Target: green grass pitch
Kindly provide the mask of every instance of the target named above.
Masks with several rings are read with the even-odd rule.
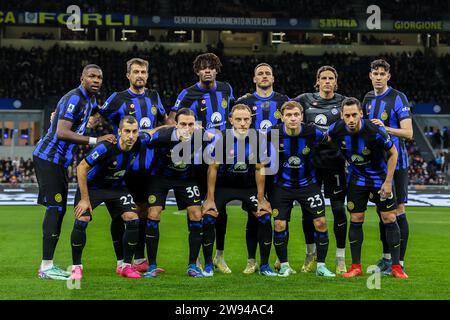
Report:
[[[410,277],[407,281],[382,276],[380,290],[368,290],[366,283],[368,275],[353,279],[336,278],[332,279],[317,278],[314,274],[298,273],[287,278],[266,278],[257,274],[244,275],[242,271],[246,263],[245,229],[246,215],[237,207],[229,207],[228,229],[225,250],[225,257],[233,273],[225,275],[217,272],[213,278],[190,278],[185,275],[188,251],[186,218],[184,212],[179,212],[172,206],[163,213],[160,228],[161,235],[158,256],[158,264],[166,269],[166,273],[154,279],[126,279],[115,275],[115,259],[109,232],[110,218],[104,206],[95,210],[94,219],[87,229],[87,244],[83,256],[84,276],[79,289],[69,289],[65,281],[38,280],[37,271],[41,257],[41,227],[44,208],[36,206],[3,206],[0,210],[0,299],[168,299],[172,300],[221,299],[266,299],[270,300],[319,299],[450,299],[450,208],[424,207],[408,208],[408,216],[411,230],[406,262],[406,270]],[[362,260],[363,268],[376,262],[381,252],[381,244],[378,238],[378,225],[376,215],[372,206],[366,215],[365,232]],[[292,266],[298,271],[304,259],[304,238],[301,229],[299,208],[295,208],[290,226],[289,258]],[[56,252],[55,263],[65,267],[71,264],[70,234],[73,223],[71,207],[65,218],[62,234]],[[327,264],[334,271],[335,237],[330,231],[330,246]],[[332,213],[327,207],[327,216],[332,227]],[[347,247],[346,260],[350,266],[350,251]],[[271,264],[275,261],[275,252],[272,247]]]

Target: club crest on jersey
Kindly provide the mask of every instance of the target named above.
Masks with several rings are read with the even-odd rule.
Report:
[[[301,164],[301,162],[300,158],[295,156],[291,156],[288,160],[288,161],[283,164],[284,167],[291,168],[300,168]]]
[[[233,166],[234,171],[247,171],[248,167],[248,165],[244,162],[237,162],[234,166],[234,168]]]
[[[315,124],[320,125],[326,125],[328,120],[326,116],[323,114],[320,114],[316,115],[316,116],[314,120]]]
[[[366,146],[362,152],[363,155],[367,155],[371,154],[371,152]]]
[[[277,119],[281,119],[282,114],[280,114],[282,113],[278,110],[274,112],[274,117]]]
[[[211,121],[214,123],[217,123],[222,121],[222,117],[221,113],[218,112],[214,112],[211,117]]]
[[[387,120],[388,116],[387,112],[386,111],[383,111],[382,115],[381,113],[381,119],[383,120]]]
[[[311,149],[307,146],[302,150],[302,154],[304,155],[308,155],[310,153]]]
[[[277,217],[279,214],[279,210],[277,209],[273,209],[272,211],[272,215],[273,217]]]
[[[98,158],[99,157],[99,153],[96,151],[92,153],[91,158],[94,160]]]
[[[268,120],[265,120],[261,121],[260,125],[260,129],[262,130],[266,130],[271,127],[272,127],[272,122]]]
[[[157,107],[153,105],[151,109],[151,111],[152,115],[156,115],[157,113]]]
[[[57,193],[54,198],[56,202],[60,203],[61,201],[62,203],[62,197],[61,193]]]
[[[223,97],[222,102],[221,104],[222,108],[226,109],[228,107],[228,103],[226,99],[224,98]]]
[[[67,109],[68,112],[72,113],[75,107],[75,105],[73,104],[69,104],[68,108]]]
[[[339,111],[336,107],[332,109],[331,112],[334,116],[335,115],[339,114]]]
[[[154,195],[150,195],[148,198],[149,205],[150,204],[152,204],[156,202],[156,196]]]
[[[149,118],[147,117],[145,117],[140,120],[140,124],[139,124],[141,129],[145,129],[150,128],[151,122]]]

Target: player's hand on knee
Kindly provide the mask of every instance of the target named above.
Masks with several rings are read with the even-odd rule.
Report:
[[[257,209],[256,216],[259,217],[263,215],[269,213],[270,215],[272,211],[270,203],[265,199],[262,199],[258,201],[258,205]]]
[[[89,211],[91,214],[92,212],[92,208],[89,200],[85,200],[81,199],[75,208],[74,213],[75,213],[75,217],[78,219],[82,216],[84,212]]]
[[[218,211],[215,202],[210,200],[206,199],[202,206],[202,216],[206,214],[209,214],[214,216],[217,217],[218,213]]]
[[[371,119],[371,122],[376,125],[379,126],[383,126],[384,128],[384,123],[379,119]]]
[[[117,143],[117,139],[116,139],[115,135],[111,134],[107,134],[107,135],[102,136],[98,138],[97,142],[107,141],[111,143],[115,144]]]
[[[383,199],[390,199],[392,196],[393,195],[392,190],[392,184],[391,182],[387,182],[385,181],[378,192],[380,194],[380,198]]]

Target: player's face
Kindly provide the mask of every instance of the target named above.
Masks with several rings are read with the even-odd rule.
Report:
[[[389,72],[384,70],[384,68],[381,67],[376,69],[372,69],[370,73],[369,74],[369,78],[371,79],[373,87],[376,90],[381,90],[386,88],[391,76]]]
[[[100,89],[102,84],[103,78],[102,70],[95,68],[90,68],[83,73],[81,77],[81,83],[84,89],[85,88],[88,92],[92,93],[98,93]]]
[[[233,113],[231,119],[230,117],[230,122],[234,129],[240,134],[247,134],[249,127],[250,129],[251,121],[251,115],[249,111],[247,110],[235,110]]]
[[[143,88],[147,84],[148,76],[148,71],[146,67],[145,66],[141,66],[137,64],[133,64],[129,73],[127,73],[127,77],[130,81],[130,85],[137,89],[139,89]]]
[[[199,76],[200,82],[205,83],[210,83],[215,81],[217,75],[217,71],[209,66],[202,66],[202,67],[197,74]]]
[[[361,110],[359,110],[357,105],[355,104],[356,105],[345,106],[343,109],[341,117],[350,131],[355,131],[359,130],[361,120],[363,116],[363,114]]]
[[[284,110],[284,112],[282,116],[282,122],[285,123],[287,129],[294,129],[298,128],[303,120],[303,116],[301,111],[297,108],[293,108],[293,109]]]
[[[136,122],[132,124],[125,122],[124,122],[122,127],[119,131],[120,141],[121,139],[122,144],[126,146],[128,150],[131,149],[137,140],[139,135],[137,122]]]
[[[253,80],[257,87],[261,88],[262,89],[267,89],[272,87],[274,82],[274,76],[273,76],[271,68],[267,66],[262,66],[257,69],[256,70]]]
[[[327,93],[327,94],[333,92],[336,86],[336,78],[333,72],[328,70],[324,71],[319,74],[319,78],[317,79],[317,83],[320,92]]]
[[[178,123],[177,121],[176,127],[179,133],[182,140],[185,141],[189,141],[191,138],[195,128],[195,117],[190,115],[180,115],[178,118]]]

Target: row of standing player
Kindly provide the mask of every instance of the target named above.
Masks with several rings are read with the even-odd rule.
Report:
[[[147,129],[157,126],[158,122],[170,123],[179,107],[187,107],[193,110],[198,120],[202,121],[206,128],[225,128],[229,106],[233,104],[233,95],[231,87],[228,83],[216,81],[215,77],[220,70],[220,61],[214,55],[206,54],[198,57],[194,62],[194,71],[199,77],[198,83],[182,91],[169,117],[166,116],[158,95],[155,91],[145,89],[148,65],[145,61],[134,59],[127,64],[127,76],[130,81],[130,88],[125,91],[113,94],[99,111],[116,124],[127,114],[137,118],[141,129]],[[101,69],[93,67],[84,69],[80,87],[70,92],[62,98],[57,108],[58,120],[53,123],[46,136],[38,145],[35,152],[35,161],[45,160],[59,166],[58,177],[62,178],[57,187],[50,187],[40,179],[42,194],[47,196],[39,201],[47,206],[43,227],[44,235],[44,255],[40,270],[41,277],[65,274],[53,264],[53,255],[59,235],[60,227],[65,210],[67,188],[64,184],[64,169],[70,163],[73,144],[95,143],[94,139],[82,136],[91,110],[95,105],[95,99],[88,93],[95,93],[101,85]],[[386,85],[389,78],[389,66],[385,64],[381,66],[372,65],[370,75],[374,88],[374,93],[369,93],[363,104],[370,117],[382,119],[389,133],[408,139],[412,134],[409,117],[398,116],[398,106],[401,102],[404,110],[407,106],[404,95]],[[319,92],[302,95],[296,98],[305,108],[305,121],[314,123],[325,128],[339,117],[340,103],[344,97],[335,92],[337,81],[337,73],[332,67],[323,67],[318,70],[316,86]],[[279,107],[289,98],[273,91],[274,78],[271,66],[262,63],[255,70],[254,81],[256,85],[256,92],[243,97],[237,101],[253,107],[255,119],[254,123],[256,128],[265,129],[278,122],[280,118]],[[317,170],[319,174],[318,180],[325,184],[325,192],[330,196],[335,220],[334,228],[338,246],[337,255],[338,268],[342,268],[345,244],[346,224],[344,201],[345,197],[345,179],[344,162],[337,172],[326,170]],[[127,176],[128,185],[137,205],[141,217],[150,214],[148,186],[148,171],[141,169],[148,169],[153,155],[151,150],[140,154],[131,171]],[[216,223],[217,247],[214,262],[221,272],[230,273],[223,257],[226,222],[226,212],[219,216]],[[249,273],[256,271],[255,255],[257,243],[253,215],[249,214],[246,237],[249,255],[248,264],[244,272]],[[311,221],[304,219],[305,238],[307,245],[307,257],[301,270],[310,272],[315,255],[313,226]],[[111,228],[118,258],[122,250],[118,235],[123,235],[123,223],[118,219],[114,219]],[[144,257],[142,238],[135,255],[135,269],[142,271],[147,270],[148,264]],[[403,214],[402,231],[402,246],[406,249],[407,231],[407,223]],[[388,265],[389,251],[388,246],[383,245],[384,256],[382,268]],[[139,227],[141,238],[145,233],[146,223],[141,223]],[[405,203],[407,194],[396,198]],[[55,144],[60,146],[56,152],[51,150]],[[315,163],[319,169],[327,166]],[[401,148],[402,140],[397,138],[397,142]],[[401,205],[398,213],[405,213]],[[98,140],[115,138],[108,136]],[[332,163],[332,168],[336,168],[336,161]],[[74,131],[78,133],[74,135],[67,132]],[[57,154],[61,150],[67,154]],[[404,186],[396,189],[403,190]]]

